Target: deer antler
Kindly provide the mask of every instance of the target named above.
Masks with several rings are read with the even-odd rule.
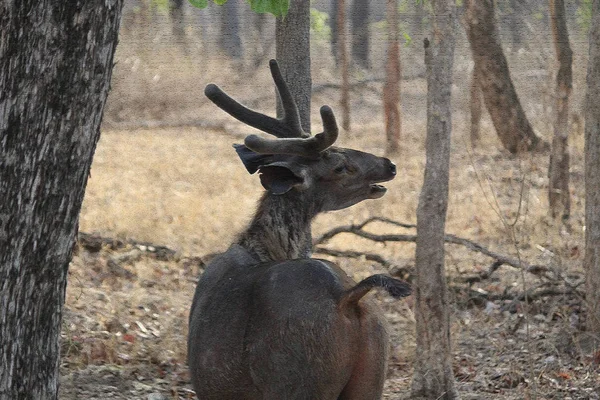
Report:
[[[229,96],[216,85],[211,83],[205,87],[205,95],[220,108],[238,120],[248,125],[277,137],[279,139],[266,139],[250,134],[245,140],[245,145],[255,152],[265,154],[289,154],[305,156],[313,156],[333,145],[338,136],[338,130],[333,111],[327,106],[323,106],[320,110],[324,128],[323,132],[311,137],[309,133],[304,132],[300,123],[299,111],[279,68],[277,60],[270,60],[270,68],[272,76],[281,99],[284,115],[282,119],[276,119],[252,110],[242,105]]]

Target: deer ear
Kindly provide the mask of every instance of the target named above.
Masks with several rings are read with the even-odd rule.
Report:
[[[258,169],[272,161],[272,155],[265,155],[257,153],[251,150],[244,145],[238,144],[234,144],[233,146],[245,167],[250,174],[253,174],[258,171]]]
[[[284,165],[284,163],[275,163],[273,164],[264,166],[260,168],[260,177],[261,183],[265,189],[272,193],[272,194],[279,195],[286,193],[294,187],[303,185],[305,182],[303,178],[300,174],[295,172],[288,166]]]

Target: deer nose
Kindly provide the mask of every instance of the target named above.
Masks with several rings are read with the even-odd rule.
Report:
[[[391,174],[395,176],[397,171],[396,166],[394,163],[389,160],[387,160],[389,164],[389,167],[388,167]]]

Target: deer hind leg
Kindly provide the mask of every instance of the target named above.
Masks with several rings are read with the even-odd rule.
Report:
[[[338,400],[376,400],[382,397],[383,389],[387,367],[387,360],[389,351],[388,346],[388,333],[385,324],[376,317],[370,317],[369,321],[362,326],[362,334],[361,353],[357,357],[355,365],[350,379],[344,388]]]

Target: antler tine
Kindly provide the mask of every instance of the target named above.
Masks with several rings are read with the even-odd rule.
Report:
[[[308,157],[314,157],[334,144],[337,139],[339,131],[332,109],[328,106],[322,106],[320,110],[324,128],[323,132],[308,138],[291,138],[267,139],[254,135],[249,135],[245,140],[245,145],[251,150],[257,153],[266,154],[285,154],[298,155]]]
[[[283,109],[284,115],[281,121],[283,123],[291,129],[296,134],[288,137],[310,137],[310,133],[305,133],[301,125],[301,124],[299,111],[295,101],[283,77],[277,61],[274,59],[270,59],[269,65],[274,82],[278,91]]]
[[[273,135],[277,137],[290,137],[290,129],[279,120],[257,112],[250,109],[239,103],[228,95],[215,84],[208,84],[205,89],[205,94],[213,103],[226,112],[243,123],[265,132]]]

